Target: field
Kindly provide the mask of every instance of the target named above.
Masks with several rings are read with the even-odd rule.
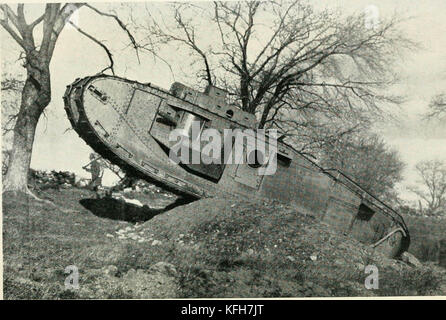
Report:
[[[332,232],[328,225],[319,223],[313,216],[301,214],[294,208],[274,202],[259,203],[232,199],[205,199],[167,210],[161,208],[173,203],[176,199],[166,194],[149,194],[137,199],[148,205],[141,208],[111,199],[96,199],[93,193],[84,189],[71,188],[58,190],[50,189],[38,195],[53,202],[56,206],[23,197],[3,196],[4,298],[11,299],[143,298],[250,297],[314,297],[425,295],[446,295],[446,272],[431,262],[416,269],[400,261],[387,259],[371,249],[346,236]],[[364,284],[367,276],[364,269],[369,265],[375,265],[379,272],[379,289],[367,289]],[[75,266],[79,275],[79,285],[77,289],[64,286],[68,275],[64,270],[69,266]]]

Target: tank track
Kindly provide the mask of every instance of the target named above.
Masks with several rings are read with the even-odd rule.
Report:
[[[165,190],[186,198],[200,198],[205,197],[205,192],[193,192],[181,188],[175,184],[159,180],[151,177],[139,170],[135,168],[113,152],[97,135],[94,130],[85,113],[82,99],[84,91],[89,83],[93,80],[104,76],[102,75],[97,75],[80,79],[76,79],[72,84],[68,85],[63,97],[64,103],[64,107],[71,125],[81,139],[82,139],[98,154],[105,159],[118,166],[127,173],[133,176],[147,181]],[[72,112],[69,104],[75,102],[79,114],[76,122],[75,116]],[[125,79],[120,79],[132,84],[143,85],[148,85]],[[71,98],[75,101],[70,101]]]

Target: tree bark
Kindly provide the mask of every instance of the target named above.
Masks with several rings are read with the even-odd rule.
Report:
[[[8,169],[4,181],[3,192],[7,191],[29,193],[28,186],[28,176],[31,159],[35,133],[38,121],[42,113],[49,103],[51,98],[50,84],[49,61],[38,61],[38,59],[28,60],[30,62],[27,66],[27,74],[28,76],[22,91],[22,97],[21,104],[14,128],[14,133],[12,149],[8,164]]]

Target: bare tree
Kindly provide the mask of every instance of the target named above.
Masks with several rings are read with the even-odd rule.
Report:
[[[404,168],[404,164],[401,160],[398,152],[388,147],[386,143],[378,135],[374,134],[361,133],[353,135],[346,136],[339,140],[334,141],[325,145],[321,159],[321,165],[326,168],[337,168],[344,172],[360,184],[363,188],[387,202],[397,200],[394,191],[394,187],[396,183],[401,182],[403,178],[402,173]]]
[[[80,3],[67,3],[63,5],[59,3],[50,3],[45,5],[44,13],[32,22],[27,21],[25,14],[25,4],[18,4],[16,12],[8,4],[1,4],[0,7],[3,13],[3,19],[0,19],[0,24],[22,49],[23,66],[26,70],[26,79],[21,94],[21,101],[14,128],[13,146],[9,161],[8,170],[4,182],[3,191],[23,192],[30,193],[27,186],[27,180],[36,127],[39,119],[45,109],[51,101],[51,91],[50,64],[58,38],[67,23],[71,24],[82,34],[102,47],[105,51],[110,61],[110,65],[101,72],[110,69],[113,73],[113,56],[104,44],[75,25],[69,20],[72,14],[81,7],[87,8],[101,15],[114,19],[129,36],[133,44],[134,40],[127,28],[116,15],[105,13],[88,4]],[[42,35],[37,44],[34,29],[38,26],[42,26]]]
[[[419,182],[422,187],[412,187],[411,191],[418,195],[425,204],[427,206],[425,212],[429,214],[446,214],[446,165],[443,161],[433,160],[429,161],[423,161],[418,163],[415,168],[420,178]],[[420,200],[420,209],[422,206]]]
[[[12,75],[3,73],[2,75],[1,86],[1,90],[4,91],[13,91],[15,92],[20,91],[20,90],[23,85],[23,81],[18,79]]]
[[[2,147],[4,150],[5,144],[9,146],[9,141],[5,142],[5,138],[13,129],[17,115],[20,103],[20,94],[23,88],[24,82],[19,75],[13,74],[5,71],[7,68],[5,64],[2,64],[1,87],[2,94],[1,97],[1,118],[2,136],[3,140]]]
[[[8,164],[11,151],[11,134],[14,127],[18,109],[20,104],[20,93],[23,87],[23,82],[19,76],[6,72],[6,65],[2,63],[1,96],[1,116],[2,138],[2,176],[7,172]]]
[[[163,9],[163,14],[155,15],[155,4],[147,8],[150,19],[133,19],[138,34],[150,34],[150,38],[137,40],[143,47],[148,47],[168,45],[187,49],[195,59],[190,72],[201,81],[228,89],[233,101],[245,111],[258,115],[260,128],[278,128],[288,136],[296,136],[304,128],[315,129],[326,125],[334,118],[342,119],[347,116],[359,118],[366,112],[383,113],[382,104],[401,102],[401,98],[382,93],[395,79],[391,67],[400,50],[414,45],[399,33],[397,27],[399,20],[392,18],[388,20],[383,19],[379,25],[367,28],[363,15],[340,16],[339,12],[328,11],[316,12],[305,1],[254,1],[172,4],[170,10],[170,17]],[[349,122],[350,126],[340,132],[350,131],[358,127],[358,120]]]
[[[446,119],[446,94],[438,94],[432,98],[429,104],[429,108],[428,112],[424,115],[424,119],[428,120],[439,119],[437,120],[442,120]]]

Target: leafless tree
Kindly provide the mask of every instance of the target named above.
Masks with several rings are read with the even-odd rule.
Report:
[[[15,122],[20,103],[20,94],[23,87],[23,81],[20,76],[6,71],[7,67],[6,63],[2,63],[1,88],[1,117],[2,139],[2,176],[7,172],[9,157],[11,153],[11,135]]]
[[[422,199],[426,206],[425,212],[428,214],[446,214],[446,165],[443,161],[435,160],[431,160],[429,161],[423,161],[418,163],[415,168],[420,178],[419,184],[423,187],[412,187],[411,190]],[[420,206],[421,208],[421,201]]]
[[[24,82],[19,75],[16,75],[6,72],[6,67],[4,63],[2,66],[3,71],[1,77],[1,89],[2,93],[1,98],[1,104],[2,108],[1,112],[2,118],[1,124],[2,128],[2,135],[3,139],[2,148],[6,147],[5,146],[5,135],[6,135],[13,130],[14,125],[20,103],[20,94],[23,88]]]
[[[438,120],[442,120],[446,119],[446,94],[438,94],[432,98],[429,104],[429,108],[428,112],[424,115],[424,119],[431,120],[437,119]]]
[[[402,181],[404,165],[397,151],[389,148],[382,138],[375,134],[371,134],[361,133],[362,134],[349,135],[325,145],[321,157],[321,165],[326,168],[335,168],[339,169],[355,180],[366,190],[387,202],[394,202],[396,195],[394,191],[395,184]]]
[[[134,39],[126,27],[116,15],[103,12],[92,6],[84,3],[50,3],[45,5],[44,13],[33,21],[27,21],[25,14],[25,4],[18,4],[16,10],[9,5],[5,4],[0,5],[3,15],[0,24],[22,49],[23,66],[26,70],[26,79],[21,94],[21,101],[14,128],[13,146],[9,161],[8,169],[4,182],[3,191],[23,192],[30,193],[27,186],[27,180],[33,145],[36,127],[39,119],[45,109],[51,101],[51,89],[50,64],[58,38],[67,23],[71,24],[82,34],[100,46],[104,49],[110,61],[110,65],[102,71],[109,70],[113,71],[113,61],[112,54],[103,43],[75,25],[69,20],[72,14],[82,7],[92,10],[98,14],[114,19],[127,34],[134,44]],[[36,39],[34,29],[41,26],[41,37]]]
[[[15,92],[20,90],[23,84],[23,81],[9,75],[3,74],[2,75],[1,86],[1,90],[4,91],[15,91]]]
[[[196,60],[191,67],[191,78],[198,75],[199,83],[211,84],[226,88],[234,101],[245,111],[258,115],[260,128],[279,128],[286,137],[301,136],[302,132],[310,135],[321,128],[326,131],[334,118],[341,119],[344,124],[339,134],[351,131],[364,123],[358,119],[368,112],[373,112],[375,116],[383,113],[383,104],[401,102],[401,98],[382,93],[395,79],[391,65],[402,49],[415,45],[403,37],[397,29],[399,20],[395,18],[382,19],[380,24],[367,28],[363,14],[347,16],[331,11],[316,11],[306,2],[297,0],[293,1],[272,0],[268,1],[254,1],[171,4],[170,16],[165,11],[159,15],[154,14],[154,5],[147,7],[147,13],[150,17],[140,21],[133,19],[137,34],[150,34],[150,38],[137,40],[145,48],[167,45],[171,48],[186,48]],[[330,137],[337,132],[331,128]]]

